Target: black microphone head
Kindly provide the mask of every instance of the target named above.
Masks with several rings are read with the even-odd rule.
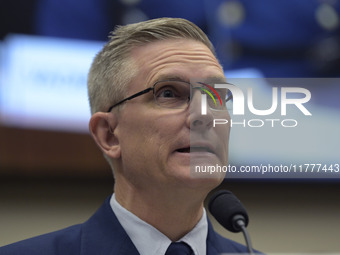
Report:
[[[228,230],[237,233],[242,229],[236,225],[235,222],[241,219],[244,221],[245,226],[247,226],[249,221],[248,215],[245,208],[236,196],[232,192],[225,190],[221,190],[212,195],[210,199],[208,207],[211,213],[220,224]]]

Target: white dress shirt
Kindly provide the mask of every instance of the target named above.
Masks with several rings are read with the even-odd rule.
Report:
[[[110,201],[110,205],[118,220],[130,238],[140,254],[141,255],[156,255],[165,254],[165,253],[172,241],[158,230],[156,228],[142,220],[119,204],[115,198],[115,194],[113,194]],[[203,214],[201,219],[191,231],[178,241],[186,242],[192,249],[195,255],[206,255],[206,242],[208,230],[208,224],[205,209],[203,209]]]

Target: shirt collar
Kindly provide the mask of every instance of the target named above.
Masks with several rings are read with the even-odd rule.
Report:
[[[171,240],[151,225],[142,220],[119,204],[115,198],[115,194],[113,194],[110,200],[110,205],[118,220],[128,235],[138,251],[142,255],[155,255],[164,254],[171,243]],[[203,209],[203,214],[201,219],[191,231],[178,241],[183,241],[190,245],[193,250],[195,255],[206,255],[206,242],[208,230],[207,218],[205,209]]]

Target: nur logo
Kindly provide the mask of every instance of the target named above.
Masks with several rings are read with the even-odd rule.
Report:
[[[225,105],[225,103],[223,103],[221,98],[216,90],[211,86],[207,84],[202,82],[197,82],[200,84],[207,87],[208,88],[212,91],[212,93],[208,90],[202,87],[198,87],[195,89],[199,89],[205,93],[201,93],[201,104],[202,102],[201,109],[201,113],[202,115],[206,115],[207,113],[207,107],[208,103],[207,96],[208,94],[210,96],[209,100],[209,106],[213,109],[223,109]],[[217,103],[216,99],[218,99],[219,103]]]
[[[201,115],[207,115],[207,106],[213,109],[220,110],[228,110],[233,109],[233,115],[245,115],[245,97],[243,91],[238,87],[232,84],[215,84],[213,87],[205,83],[199,83],[210,89],[213,93],[204,88],[200,87],[200,89],[206,93],[201,94]],[[281,115],[283,116],[287,115],[287,105],[295,105],[304,115],[308,116],[312,115],[303,104],[307,103],[311,99],[311,95],[310,91],[304,88],[294,87],[282,87],[280,92],[281,96],[280,98],[281,104]],[[250,112],[258,116],[267,116],[272,114],[278,109],[279,91],[277,87],[272,87],[272,105],[267,109],[257,109],[254,107],[253,90],[250,86],[247,90],[247,105]],[[289,98],[289,95],[298,95],[302,96],[296,99]],[[232,107],[227,106],[228,102],[232,103]],[[221,98],[217,91],[222,95],[222,100]],[[211,96],[208,100],[207,95]],[[216,97],[219,101],[219,104],[216,100]]]

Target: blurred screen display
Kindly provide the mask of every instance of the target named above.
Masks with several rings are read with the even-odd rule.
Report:
[[[86,132],[88,120],[90,116],[89,104],[88,104],[86,83],[88,70],[95,55],[101,48],[103,44],[102,42],[94,42],[64,39],[17,35],[12,35],[5,40],[2,51],[2,60],[0,94],[0,120],[4,125],[43,129],[60,130],[82,132]]]

